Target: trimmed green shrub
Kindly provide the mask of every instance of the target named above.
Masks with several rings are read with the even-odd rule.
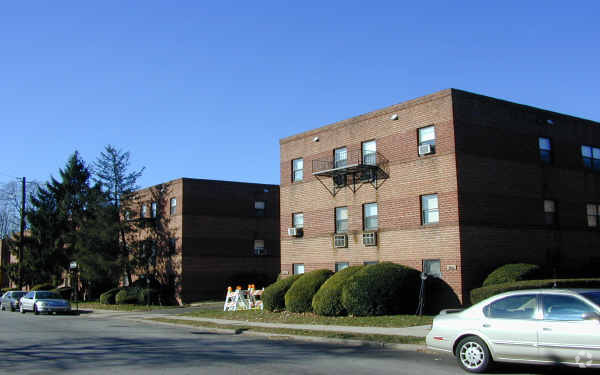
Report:
[[[127,288],[125,289],[121,289],[115,296],[115,300],[116,304],[136,304],[138,300],[138,296],[139,290],[138,288]]]
[[[344,269],[336,273],[327,280],[320,288],[314,296],[312,300],[312,307],[314,312],[319,315],[330,316],[340,316],[347,315],[347,312],[342,303],[341,298],[343,285],[357,272],[363,269],[365,266],[352,266]]]
[[[105,292],[100,295],[99,302],[102,304],[112,305],[116,303],[115,298],[116,294],[122,289],[120,288],[114,288]]]
[[[144,288],[146,289],[139,289],[138,293],[137,294],[137,303],[141,305],[147,304],[148,294],[150,294],[150,298],[151,298],[150,304],[156,304],[159,299],[160,293],[158,290],[150,289]]]
[[[538,278],[541,276],[541,271],[539,266],[533,264],[518,263],[514,264],[507,264],[498,268],[488,275],[482,286],[488,286],[492,285],[525,280],[530,280]]]
[[[519,281],[515,282],[499,284],[474,289],[470,291],[471,303],[475,304],[487,298],[507,291],[529,289],[552,288],[556,285],[557,288],[600,288],[600,278],[592,278],[588,279],[556,279],[534,280]]]
[[[52,284],[48,283],[41,283],[43,284],[38,284],[33,286],[31,289],[31,291],[49,291],[55,289],[55,288]]]
[[[414,314],[417,308],[420,285],[420,272],[408,267],[388,262],[384,262],[366,266],[347,280],[342,290],[342,303],[349,315],[360,316],[386,315],[404,313]]]
[[[333,272],[327,269],[322,269],[309,272],[304,275],[305,276],[293,283],[285,295],[285,307],[287,311],[297,313],[312,312],[312,299],[324,282],[332,276]]]
[[[264,309],[270,311],[274,311],[281,310],[285,309],[285,295],[294,282],[303,276],[303,274],[298,274],[300,275],[295,275],[284,278],[277,281],[266,288],[265,289],[262,298]]]

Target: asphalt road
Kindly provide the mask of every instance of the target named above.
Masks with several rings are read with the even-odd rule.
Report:
[[[39,374],[260,374],[417,374],[421,375],[454,374],[465,374],[457,366],[453,358],[443,354],[438,355],[409,351],[401,351],[375,348],[311,343],[282,339],[205,332],[193,328],[177,327],[137,322],[116,318],[99,318],[92,314],[77,316],[51,316],[2,312],[0,316],[0,373]],[[525,366],[500,367],[495,374],[598,374],[592,371]]]

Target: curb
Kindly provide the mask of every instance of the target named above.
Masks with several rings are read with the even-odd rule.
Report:
[[[181,327],[193,329],[199,331],[221,334],[252,336],[265,337],[271,340],[275,340],[280,341],[289,340],[316,343],[344,345],[349,346],[357,346],[396,350],[403,351],[412,351],[432,354],[437,352],[429,350],[425,345],[411,344],[391,344],[380,342],[360,340],[344,339],[325,338],[313,336],[305,336],[260,332],[247,331],[239,329],[230,329],[192,326],[186,324],[171,322],[160,322],[151,320],[144,318],[130,318],[129,320],[150,324]]]

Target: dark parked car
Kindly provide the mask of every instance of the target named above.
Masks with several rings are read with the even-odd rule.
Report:
[[[19,301],[21,297],[25,295],[25,292],[21,291],[8,291],[1,297],[0,302],[0,307],[2,311],[9,309],[14,312],[19,308]]]

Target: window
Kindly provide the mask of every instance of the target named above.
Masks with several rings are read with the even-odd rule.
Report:
[[[582,145],[581,150],[582,158],[584,167],[597,170],[600,170],[600,148]]]
[[[157,216],[157,204],[156,202],[152,202],[151,205],[151,210],[152,218],[156,218]]]
[[[294,213],[293,215],[292,226],[295,228],[303,228],[304,219],[303,218],[303,213]]]
[[[265,216],[265,212],[266,202],[264,201],[255,201],[256,216],[261,216],[259,217]]]
[[[343,233],[347,232],[348,228],[348,211],[347,207],[337,207],[335,210],[335,227],[336,233]]]
[[[334,150],[334,167],[336,168],[343,167],[347,165],[347,149],[346,147],[342,147]]]
[[[265,250],[264,240],[254,240],[254,255],[259,256],[266,255]]]
[[[141,210],[141,216],[142,218],[146,218],[147,216],[147,207],[144,203],[144,205],[142,205]]]
[[[594,227],[594,228],[598,227],[600,212],[600,205],[596,204],[587,204],[586,208],[587,212],[587,226],[590,227]]]
[[[293,264],[293,273],[294,275],[299,274],[303,274],[304,272],[304,264]]]
[[[303,180],[303,158],[293,159],[292,164],[293,174],[292,178],[294,182],[301,181]]]
[[[540,157],[540,160],[544,163],[550,164],[552,162],[551,147],[551,141],[549,138],[539,137],[538,141]]]
[[[336,262],[335,265],[335,272],[338,272],[344,269],[349,267],[349,263],[347,262]]]
[[[439,259],[426,259],[428,260],[423,260],[423,272],[428,275],[434,277],[441,278],[442,274],[441,273],[441,263]]]
[[[422,128],[418,129],[418,146],[429,145],[431,146],[431,150],[430,153],[434,153],[436,140],[435,133],[435,127],[432,125]]]
[[[175,198],[171,198],[170,201],[170,215],[174,215],[176,214],[177,204],[177,199]]]
[[[533,319],[537,306],[537,296],[534,294],[527,294],[525,295],[518,295],[504,298],[496,301],[485,307],[484,308],[484,315],[490,318],[515,319]]]
[[[583,314],[592,312],[596,312],[593,307],[583,301],[571,296],[563,295],[558,295],[546,294],[542,296],[542,302],[544,317],[545,320],[572,321],[583,320]]]
[[[368,203],[363,206],[364,227],[364,231],[377,230],[378,226],[378,207],[377,203]]]
[[[363,142],[362,145],[362,163],[366,165],[376,165],[376,142],[377,141],[373,140],[371,141]]]
[[[364,261],[363,264],[366,265],[373,265],[379,263],[376,261]]]
[[[544,200],[544,206],[545,224],[548,225],[555,225],[556,223],[556,205],[555,201],[551,200]]]
[[[439,216],[438,201],[437,194],[432,194],[430,195],[425,195],[421,196],[422,220],[422,225],[430,224],[439,223]]]

